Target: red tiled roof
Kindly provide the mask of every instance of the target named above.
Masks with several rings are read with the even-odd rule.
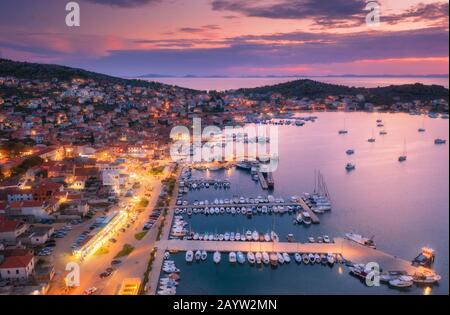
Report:
[[[12,256],[6,257],[2,263],[0,265],[0,269],[20,268],[24,268],[28,266],[32,260],[34,256],[30,253],[29,252],[24,255],[18,256]]]
[[[3,216],[0,216],[0,232],[11,232],[16,230],[22,223],[17,221],[11,220]]]

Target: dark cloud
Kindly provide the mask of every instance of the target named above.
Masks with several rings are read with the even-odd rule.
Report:
[[[205,25],[201,27],[185,27],[178,29],[179,32],[184,33],[202,33],[206,31],[210,31],[219,30],[222,28],[218,25],[213,24],[211,25]]]
[[[449,3],[435,2],[437,3],[433,3],[425,4],[421,3],[408,9],[401,13],[388,16],[382,17],[382,21],[391,24],[395,24],[409,20],[414,22],[421,21],[431,21],[435,23],[440,23],[445,22],[448,26],[449,8]]]
[[[246,0],[213,0],[212,5],[213,10],[237,12],[252,17],[260,17],[278,19],[320,19],[341,20],[350,18],[361,15],[364,11],[366,4],[366,0],[284,0],[273,3],[269,3],[264,1]]]
[[[449,42],[448,31],[443,28],[430,28],[418,30],[385,32],[364,32],[349,34],[316,33],[300,32],[278,34],[263,36],[246,36],[230,38],[225,42],[220,42],[228,46],[219,48],[197,49],[192,46],[193,41],[177,40],[160,42],[156,41],[148,41],[161,49],[143,50],[125,50],[111,51],[109,56],[93,60],[85,60],[75,65],[85,67],[97,71],[118,75],[137,75],[142,73],[142,69],[150,69],[155,72],[171,74],[221,74],[226,73],[227,69],[283,67],[290,65],[319,65],[351,62],[359,60],[374,59],[436,57],[448,56],[449,52],[448,46]],[[172,49],[175,47],[184,47],[184,49]]]
[[[104,5],[108,5],[116,7],[129,8],[137,7],[149,4],[150,3],[156,3],[161,1],[159,0],[83,0],[85,1],[98,4]]]

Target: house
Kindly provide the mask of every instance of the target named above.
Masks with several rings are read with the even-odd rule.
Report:
[[[27,232],[23,234],[21,238],[22,244],[29,244],[33,246],[36,246],[45,244],[50,238],[50,237],[54,232],[54,228],[50,226],[32,226]]]
[[[3,258],[0,264],[0,279],[5,280],[16,282],[22,282],[30,279],[34,272],[35,265],[34,256],[32,252],[28,250],[24,249],[16,249],[12,250],[5,250],[0,253]]]
[[[28,227],[25,223],[7,218],[6,216],[0,216],[0,241],[13,242],[28,229]]]

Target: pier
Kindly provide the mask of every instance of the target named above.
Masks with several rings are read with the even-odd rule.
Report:
[[[266,180],[266,179],[261,171],[258,171],[258,175],[259,181],[261,185],[262,189],[267,190],[269,189],[269,186]]]
[[[324,254],[331,253],[341,255],[344,259],[353,263],[359,263],[366,264],[370,262],[377,262],[383,270],[400,270],[405,271],[409,274],[413,274],[419,270],[419,267],[412,266],[411,262],[386,253],[380,250],[364,246],[347,239],[338,237],[334,239],[334,243],[300,243],[278,242],[259,242],[219,241],[200,241],[178,240],[162,240],[157,243],[157,248],[172,252],[184,252],[190,250],[194,251],[199,250],[204,250],[208,252],[213,252],[217,251],[226,253],[231,251],[252,252],[269,252],[304,253],[313,253]]]
[[[304,210],[308,212],[311,218],[313,224],[318,224],[320,223],[320,219],[318,217],[310,208],[302,198],[299,198],[299,202],[298,203]]]

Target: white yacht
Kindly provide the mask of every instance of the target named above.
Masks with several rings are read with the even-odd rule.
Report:
[[[229,262],[232,263],[236,263],[237,259],[236,257],[236,253],[234,252],[230,252],[229,255]]]
[[[252,237],[253,241],[258,241],[259,239],[259,234],[256,230],[252,232]]]
[[[239,251],[238,253],[237,251],[237,260],[240,264],[244,264],[245,262],[245,257],[243,253]]]
[[[277,234],[277,232],[276,234],[273,230],[271,233],[271,240],[274,242],[279,242],[279,238]]]
[[[270,262],[270,257],[268,253],[267,252],[263,252],[262,255],[262,260],[265,265],[269,264]]]
[[[221,259],[221,253],[218,251],[216,251],[213,256],[213,259],[216,264],[220,263]]]
[[[262,256],[261,252],[257,252],[255,255],[255,259],[257,264],[261,264],[262,262]]]
[[[302,259],[302,257],[300,253],[295,253],[294,256],[294,258],[297,263],[301,263]]]
[[[389,281],[389,285],[395,287],[400,288],[404,288],[411,287],[413,284],[413,278],[409,276],[404,275],[397,278]]]
[[[312,221],[311,217],[309,213],[305,211],[303,211],[302,214],[302,218],[303,222],[307,225],[309,225],[313,222]]]
[[[255,258],[255,254],[252,252],[248,252],[247,255],[247,259],[250,264],[254,264],[256,260]]]
[[[290,257],[288,253],[285,252],[281,255],[283,255],[283,260],[284,258],[285,263],[290,263],[291,261]]]
[[[373,238],[369,238],[371,239],[361,236],[363,235],[352,233],[346,233],[345,236],[349,239],[353,241],[362,245],[370,247],[375,249],[376,246],[373,240]]]
[[[190,250],[186,252],[185,258],[186,262],[191,262],[193,261],[194,255],[193,251]]]
[[[283,255],[280,253],[275,254],[277,255],[278,262],[281,264],[284,264],[285,262]]]
[[[248,229],[245,235],[246,236],[246,240],[251,241],[253,237],[252,236],[252,232],[249,230]]]
[[[201,253],[201,260],[205,261],[207,258],[207,253],[204,249]]]
[[[266,242],[270,242],[271,241],[271,237],[270,237],[269,233],[265,233],[264,235],[264,239]]]
[[[198,249],[195,253],[195,260],[199,261],[201,258],[201,251],[199,250]]]

